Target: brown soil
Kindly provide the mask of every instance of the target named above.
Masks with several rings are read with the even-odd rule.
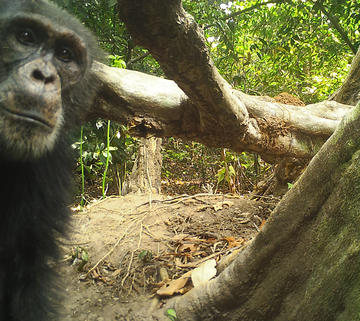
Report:
[[[153,309],[160,307],[164,299],[154,294],[164,283],[164,277],[160,277],[160,270],[171,279],[175,279],[195,268],[201,263],[211,258],[218,262],[236,250],[240,250],[255,236],[266,220],[275,203],[274,199],[263,201],[255,201],[241,196],[203,194],[176,197],[131,195],[121,197],[113,197],[95,203],[85,211],[74,212],[73,229],[68,240],[64,241],[65,258],[59,269],[66,289],[63,321],[77,320],[84,321],[145,320],[149,313],[148,302],[152,297]],[[179,290],[182,294],[191,288],[191,282]]]

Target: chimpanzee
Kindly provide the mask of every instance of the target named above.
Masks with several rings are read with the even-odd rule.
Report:
[[[102,57],[95,38],[79,21],[46,0],[0,0],[0,181],[2,186],[0,208],[0,321],[42,321],[56,318],[57,290],[54,280],[54,272],[51,267],[58,256],[57,238],[65,232],[69,218],[68,210],[71,163],[69,159],[70,145],[66,137],[69,129],[80,121],[95,92],[89,73],[93,60]]]

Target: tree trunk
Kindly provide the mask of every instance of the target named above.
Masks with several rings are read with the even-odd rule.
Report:
[[[141,140],[137,158],[130,176],[129,183],[128,192],[135,193],[142,193],[159,194],[161,190],[161,176],[162,158],[161,149],[162,139],[156,138],[142,138]]]
[[[299,180],[278,205],[263,229],[253,241],[235,260],[228,268],[215,279],[181,297],[173,304],[180,320],[202,320],[303,321],[315,320],[320,321],[350,321],[360,320],[360,234],[358,230],[360,222],[359,210],[360,194],[360,104],[354,111],[344,120],[333,135],[313,159]]]

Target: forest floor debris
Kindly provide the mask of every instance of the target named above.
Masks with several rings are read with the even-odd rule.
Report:
[[[263,201],[255,201],[243,196],[212,194],[201,193],[196,195],[182,195],[174,197],[152,196],[150,202],[148,196],[131,194],[121,197],[110,197],[100,202],[96,202],[84,211],[73,213],[73,229],[63,246],[65,257],[59,269],[66,287],[65,306],[63,321],[97,321],[132,320],[128,317],[134,311],[140,310],[150,298],[157,297],[154,308],[161,306],[166,297],[183,294],[192,288],[191,274],[196,268],[203,269],[200,274],[207,274],[212,277],[213,265],[217,264],[217,270],[224,268],[224,258],[240,250],[255,236],[265,223],[277,200],[269,198]],[[202,282],[198,275],[195,282]]]

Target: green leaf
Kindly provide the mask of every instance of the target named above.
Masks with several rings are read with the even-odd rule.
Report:
[[[109,0],[109,4],[108,4],[110,8],[115,6],[117,4],[117,0]]]
[[[236,174],[235,170],[231,164],[229,167],[229,175],[232,177],[236,176]]]
[[[173,309],[167,309],[166,314],[168,318],[172,321],[176,321],[177,319],[176,311]]]
[[[218,184],[222,182],[223,181],[224,181],[226,171],[224,167],[222,168],[217,172],[216,177],[217,175],[217,180]]]
[[[82,250],[81,255],[81,259],[86,262],[88,262],[89,258],[88,253],[84,250]]]

